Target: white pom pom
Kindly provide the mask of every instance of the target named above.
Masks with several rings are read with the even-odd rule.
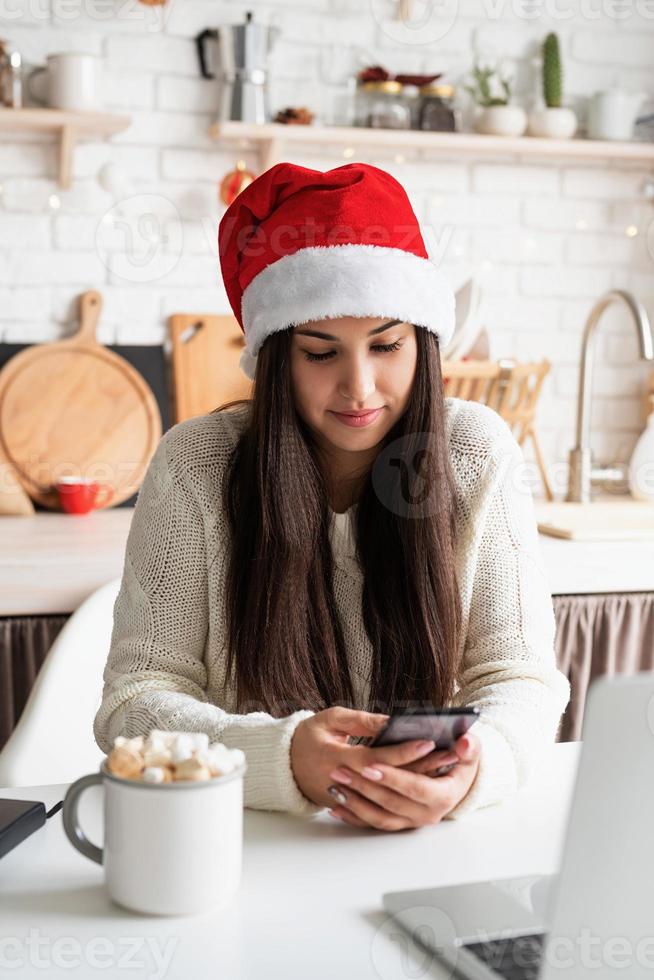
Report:
[[[255,376],[257,359],[257,355],[252,355],[247,347],[245,347],[242,352],[239,363],[241,369],[250,380],[254,380]]]

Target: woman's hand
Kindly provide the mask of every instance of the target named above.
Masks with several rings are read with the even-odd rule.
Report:
[[[336,799],[327,790],[335,781],[331,774],[341,768],[358,773],[382,763],[391,772],[402,772],[397,767],[416,762],[429,754],[433,756],[452,753],[434,753],[434,742],[415,740],[396,745],[373,748],[365,745],[352,745],[348,743],[348,736],[374,736],[386,723],[389,716],[339,707],[332,707],[319,712],[301,722],[296,728],[291,742],[290,753],[291,765],[296,783],[307,798],[318,805],[332,807]],[[410,773],[403,773],[408,778]]]
[[[364,827],[369,826],[384,830],[400,830],[438,823],[468,792],[477,774],[482,743],[475,735],[469,733],[460,737],[449,752],[432,752],[397,769],[391,765],[375,763],[370,770],[356,766],[341,767],[330,773],[330,778],[344,798],[332,811],[333,815],[352,825]],[[437,769],[454,762],[453,768],[444,775],[432,778]]]

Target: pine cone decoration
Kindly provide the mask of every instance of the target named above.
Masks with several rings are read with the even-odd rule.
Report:
[[[278,111],[274,119],[276,123],[300,125],[309,125],[312,121],[315,115],[306,107],[288,107]]]

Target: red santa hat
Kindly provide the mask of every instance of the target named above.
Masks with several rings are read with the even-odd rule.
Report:
[[[451,340],[455,324],[455,298],[449,282],[428,256],[416,216],[402,185],[386,171],[368,164],[351,163],[323,172],[283,162],[268,169],[245,188],[230,205],[220,221],[218,237],[221,270],[229,302],[245,336],[246,346],[239,365],[250,379],[254,379],[258,352],[268,335],[308,321],[342,316],[391,318],[414,324],[437,334],[442,348]]]

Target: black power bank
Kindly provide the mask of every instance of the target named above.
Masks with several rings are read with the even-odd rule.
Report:
[[[0,799],[0,859],[35,831],[46,823],[46,811],[44,802],[18,800],[14,799]]]

